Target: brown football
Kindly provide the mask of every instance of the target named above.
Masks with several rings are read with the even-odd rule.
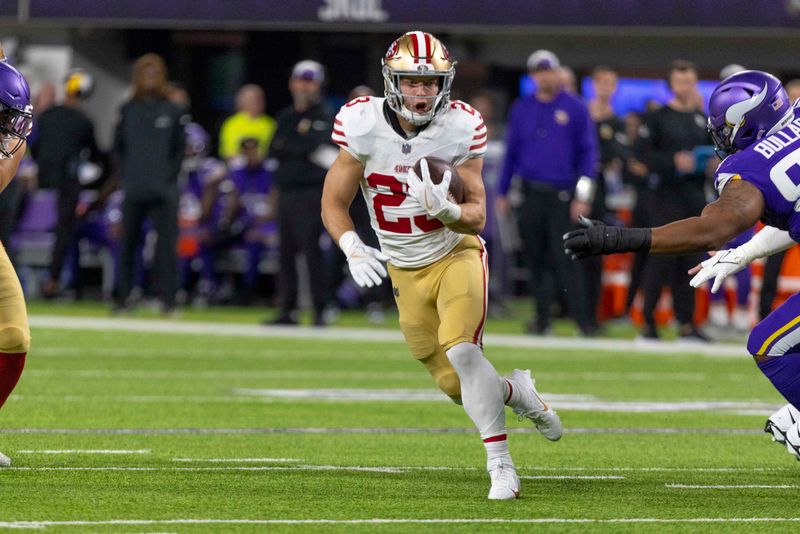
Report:
[[[452,201],[456,203],[462,203],[464,199],[463,184],[460,176],[455,168],[447,161],[443,159],[434,157],[421,158],[417,161],[413,168],[418,177],[422,178],[421,163],[423,158],[427,161],[431,179],[434,184],[439,184],[442,180],[445,171],[450,169],[451,175],[451,180],[449,190]]]

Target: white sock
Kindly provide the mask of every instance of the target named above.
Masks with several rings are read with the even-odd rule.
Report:
[[[493,366],[484,356],[481,350],[477,345],[469,343],[460,343],[447,351],[447,356],[459,376],[461,384],[461,396],[464,409],[478,429],[483,440],[500,436],[506,434],[504,405],[506,390],[502,386],[497,373]]]
[[[513,464],[510,455],[507,437],[505,434],[491,438],[486,438],[489,440],[483,440],[487,455],[487,462],[491,462],[493,459],[502,458]]]

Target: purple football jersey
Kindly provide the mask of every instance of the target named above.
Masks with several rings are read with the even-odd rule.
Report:
[[[721,193],[726,184],[732,180],[739,179],[749,182],[760,190],[765,200],[765,212],[762,220],[767,224],[789,232],[790,236],[796,241],[800,240],[800,117],[793,120],[784,128],[741,151],[728,156],[721,164],[717,170],[715,178],[715,188]]]

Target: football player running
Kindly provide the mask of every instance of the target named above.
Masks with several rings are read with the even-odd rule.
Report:
[[[388,270],[398,308],[401,329],[412,355],[426,367],[441,390],[463,407],[478,429],[487,451],[487,467],[491,480],[490,499],[513,499],[519,496],[519,480],[508,449],[504,405],[510,406],[518,416],[529,418],[546,438],[556,441],[563,433],[558,415],[537,394],[529,371],[516,370],[509,376],[501,378],[482,352],[482,336],[487,304],[487,259],[482,239],[477,235],[485,225],[485,194],[481,177],[482,161],[487,142],[486,128],[479,113],[463,102],[449,100],[455,69],[446,47],[431,34],[413,30],[394,40],[382,61],[386,98],[360,97],[344,105],[335,118],[332,140],[342,148],[326,177],[322,201],[322,217],[327,230],[345,254],[352,277],[362,288],[380,284]],[[432,182],[427,163],[421,163],[421,177],[413,172],[414,162],[428,155],[450,161],[462,178],[465,199],[459,205],[448,199],[449,170],[437,186]],[[355,232],[347,210],[360,187],[367,202],[373,228],[379,239],[381,250],[366,246]]]
[[[20,283],[2,243],[0,243],[0,408],[5,403],[18,381],[23,369],[26,355],[30,345],[30,335],[24,298]],[[0,107],[0,191],[2,191],[14,177],[26,150],[26,139],[32,125],[32,110],[29,87],[25,79],[17,70],[7,63],[0,47]],[[0,453],[0,467],[6,467],[12,464],[8,457]]]
[[[761,219],[767,226],[747,243],[735,249],[724,250],[689,271],[696,275],[690,283],[696,287],[708,280],[715,279],[712,291],[717,291],[725,277],[742,269],[756,258],[768,256],[788,248],[800,240],[800,131],[800,117],[779,80],[770,74],[759,71],[743,71],[727,77],[714,90],[709,100],[708,128],[718,153],[724,158],[716,171],[715,184],[720,198],[705,207],[700,216],[682,220],[657,228],[622,228],[605,226],[592,221],[584,221],[585,228],[564,235],[566,252],[576,258],[600,254],[635,251],[656,254],[684,254],[716,250]],[[789,403],[769,418],[765,430],[800,460],[800,299],[797,293],[756,325],[749,336],[747,347],[759,368]]]

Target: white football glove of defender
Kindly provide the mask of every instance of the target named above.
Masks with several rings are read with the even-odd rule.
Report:
[[[710,292],[715,294],[721,286],[725,278],[742,270],[751,262],[736,249],[727,249],[718,252],[712,257],[704,261],[700,264],[703,268],[690,280],[690,285],[695,288],[700,286],[710,279],[715,278]]]
[[[387,271],[382,263],[391,259],[379,250],[364,244],[355,232],[351,230],[344,233],[340,238],[338,244],[346,256],[350,273],[353,279],[359,287],[366,287],[370,288],[381,284],[383,278],[387,277]]]
[[[412,168],[408,170],[406,177],[409,195],[416,200],[429,215],[438,219],[445,224],[451,224],[461,219],[461,207],[449,200],[449,187],[451,180],[451,171],[445,171],[442,180],[439,184],[433,184],[427,162],[424,158],[421,163],[421,169],[422,177],[418,177]]]
[[[739,272],[756,259],[772,255],[787,249],[796,244],[787,231],[780,230],[771,226],[766,226],[747,242],[736,248],[719,251],[715,256],[701,263],[701,268],[690,282],[691,286],[695,288],[714,277],[714,281],[711,291],[716,294],[725,278]]]

